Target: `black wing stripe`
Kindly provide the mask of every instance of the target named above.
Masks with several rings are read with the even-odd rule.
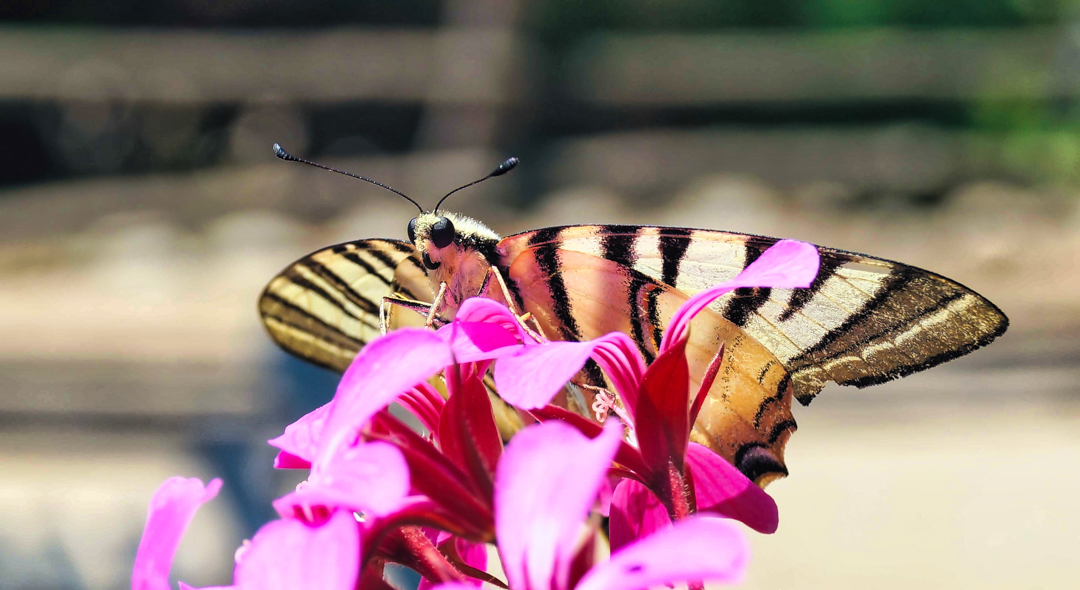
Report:
[[[535,231],[528,241],[528,246],[536,246],[555,242],[560,234],[562,228],[558,227],[550,227]]]
[[[738,288],[734,292],[723,313],[724,317],[741,328],[746,326],[752,315],[769,301],[771,289],[767,288]],[[745,260],[742,268],[747,267],[760,257],[764,249],[748,243],[745,247]]]
[[[334,287],[352,303],[366,312],[374,314],[378,314],[378,305],[352,288],[346,281],[320,262],[310,259],[296,264],[294,268],[287,271],[284,276],[293,282],[297,282],[295,277],[300,277],[295,267],[302,267]],[[324,296],[328,301],[331,297]]]
[[[580,331],[571,306],[571,301],[562,276],[559,261],[559,250],[554,241],[556,234],[551,242],[545,243],[535,249],[535,258],[540,269],[546,278],[547,287],[553,302],[553,310],[558,321],[562,337],[568,341],[581,341]]]
[[[649,320],[653,328],[652,339],[653,337],[653,349],[658,351],[663,337],[663,327],[660,316],[659,301],[662,290],[656,287],[649,289],[647,296],[647,307]],[[649,350],[645,357],[648,362],[654,361],[654,354]]]
[[[765,398],[760,404],[755,414],[753,425],[756,428],[760,427],[760,423],[767,409],[770,405],[780,403],[783,399],[785,393],[791,382],[790,374],[786,373],[778,384],[774,395]],[[768,365],[763,373],[767,371]],[[759,377],[759,382],[762,380]]]
[[[661,282],[675,287],[679,274],[680,265],[690,245],[692,230],[681,228],[665,228],[660,231],[659,245],[662,263]]]
[[[792,363],[803,360],[823,350],[837,340],[847,335],[852,328],[864,321],[887,304],[891,295],[895,292],[903,288],[908,279],[908,275],[902,268],[897,268],[886,278],[884,284],[872,298],[865,302],[861,308],[849,317],[839,326],[831,330],[812,346],[803,350],[803,352],[792,359]]]
[[[636,258],[634,254],[634,246],[641,228],[636,226],[623,226],[618,225],[606,227],[602,239],[602,256],[606,259],[631,269]]]
[[[823,287],[828,280],[834,276],[836,271],[844,262],[837,259],[822,257],[819,272],[809,287],[805,289],[793,289],[786,308],[778,318],[779,322],[786,321],[804,308]]]
[[[274,293],[268,292],[263,294],[263,300],[272,302],[275,306],[280,306],[278,310],[263,309],[265,317],[274,319],[301,331],[342,348],[350,347],[358,351],[363,343],[336,327],[311,314],[307,311]]]
[[[373,329],[378,329],[378,326],[369,319],[371,315],[365,314],[361,316],[354,313],[341,301],[336,297],[326,291],[320,286],[297,274],[291,275],[287,273],[285,277],[292,284],[313,294],[324,300],[328,304],[332,306],[343,314]],[[371,305],[369,301],[366,305]]]
[[[1007,330],[1008,322],[1002,322],[996,330],[960,347],[945,351],[916,363],[898,367],[883,375],[871,375],[857,379],[846,381],[842,385],[850,385],[862,388],[887,382],[907,375],[925,370],[967,354],[991,342]]]
[[[397,264],[392,257],[383,250],[369,247],[363,250],[368,254],[384,265],[384,266],[392,271],[396,268]]]
[[[355,251],[347,251],[339,253],[343,258],[363,268],[369,274],[375,277],[388,286],[392,286],[392,280],[386,278],[372,265],[361,258],[359,254]],[[391,260],[386,266],[392,270],[394,266]],[[372,251],[364,250],[371,255]]]

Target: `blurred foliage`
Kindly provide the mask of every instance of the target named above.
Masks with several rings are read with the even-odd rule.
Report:
[[[1075,0],[779,0],[772,2],[749,0],[596,0],[587,3],[574,0],[545,0],[534,4],[537,30],[549,41],[561,43],[596,29],[642,31],[661,30],[708,31],[727,28],[775,28],[834,29],[850,27],[1004,27],[1055,23],[1079,14],[1080,1]]]
[[[1049,182],[1080,183],[1080,105],[1050,101],[981,101],[971,107],[973,125],[977,130],[1003,137],[997,144],[1000,151],[993,160],[1005,167],[1004,173],[1022,179]],[[991,157],[995,154],[983,154]]]

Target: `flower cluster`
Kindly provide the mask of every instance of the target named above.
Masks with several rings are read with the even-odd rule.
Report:
[[[423,576],[422,588],[465,589],[485,583],[516,590],[643,588],[684,582],[700,588],[704,581],[734,582],[742,578],[748,559],[748,545],[732,518],[766,534],[777,529],[777,509],[771,498],[718,454],[688,439],[723,352],[719,351],[697,392],[691,392],[686,349],[690,320],[719,296],[740,287],[806,288],[818,271],[817,250],[801,242],[779,241],[734,279],[691,297],[674,316],[654,361],[647,366],[630,337],[616,332],[590,342],[550,342],[537,339],[510,310],[488,299],[465,300],[453,322],[437,330],[401,329],[367,344],[346,372],[332,401],[287,427],[271,444],[280,450],[275,467],[310,470],[306,482],[273,504],[281,518],[264,526],[237,551],[232,589],[318,588],[322,590],[387,589],[382,570],[387,562],[405,565]],[[178,541],[200,505],[215,497],[222,483],[172,477],[155,493],[135,562],[132,590],[165,590]],[[591,357],[613,383],[611,410],[619,416],[601,424],[550,404],[554,397]],[[504,448],[485,381],[490,373],[500,398],[516,407],[526,424]],[[428,431],[420,435],[387,411],[393,401],[408,409]],[[489,574],[487,547],[495,544],[505,580]],[[600,515],[609,516],[610,559],[605,559]],[[441,374],[446,394],[431,383]]]

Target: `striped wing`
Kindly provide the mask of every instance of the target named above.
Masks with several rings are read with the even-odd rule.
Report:
[[[272,338],[287,351],[301,358],[331,369],[344,371],[364,344],[380,335],[379,307],[384,297],[397,293],[410,299],[430,302],[432,298],[426,273],[413,246],[401,240],[369,239],[340,244],[317,251],[291,264],[268,284],[259,301],[259,311],[264,324]],[[396,327],[405,323],[417,323],[414,314],[392,305],[389,309],[391,326]]]
[[[508,268],[509,284],[523,309],[532,313],[547,336],[571,340],[592,339],[614,330],[631,334],[647,358],[654,358],[667,321],[688,296],[627,266],[601,257],[570,250],[547,250],[543,247],[522,251]],[[783,448],[795,425],[791,412],[792,391],[788,374],[768,348],[716,313],[708,309],[694,318],[687,349],[693,390],[697,390],[705,370],[722,341],[726,350],[719,374],[695,426],[694,439],[713,448],[758,482],[787,473],[783,461]],[[556,402],[588,416],[592,399],[586,389],[580,402],[571,397]],[[589,385],[605,386],[604,377],[596,364],[589,364],[582,379]]]
[[[878,384],[934,366],[983,347],[1005,331],[1009,321],[997,307],[967,287],[936,274],[889,260],[818,246],[822,269],[809,289],[740,289],[715,301],[712,309],[766,346],[790,372],[795,395],[807,405],[828,381],[861,387]],[[547,273],[557,276],[563,252],[572,251],[610,260],[689,295],[735,276],[779,239],[718,231],[636,226],[567,226],[508,236],[500,243],[507,266],[528,250]],[[576,316],[573,299],[558,304],[563,319]],[[646,355],[650,354],[641,330],[632,333]],[[626,293],[626,289],[613,285],[611,290]],[[561,333],[569,340],[572,330]]]
[[[695,318],[688,353],[692,377],[700,378],[720,343],[725,343],[725,359],[694,430],[694,439],[713,448],[760,484],[786,473],[782,451],[795,426],[791,411],[792,396],[808,404],[827,381],[862,387],[883,382],[945,362],[988,343],[1007,329],[1007,319],[995,306],[960,284],[920,269],[872,257],[820,247],[821,271],[809,289],[740,289],[716,301],[711,309]],[[509,236],[499,244],[504,259],[500,266],[519,305],[537,317],[548,336],[568,340],[590,339],[615,329],[630,334],[648,361],[655,357],[664,329],[677,307],[692,294],[733,277],[777,240],[772,238],[714,231],[632,226],[568,226]],[[594,384],[601,384],[604,378],[594,366],[585,377]]]

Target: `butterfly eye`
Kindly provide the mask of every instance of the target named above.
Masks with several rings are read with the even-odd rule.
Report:
[[[412,218],[408,224],[407,232],[409,241],[415,243],[415,227],[417,220],[416,218]]]
[[[430,237],[435,246],[439,248],[443,248],[448,246],[453,242],[455,235],[455,229],[451,221],[445,217],[440,217],[431,227]]]

